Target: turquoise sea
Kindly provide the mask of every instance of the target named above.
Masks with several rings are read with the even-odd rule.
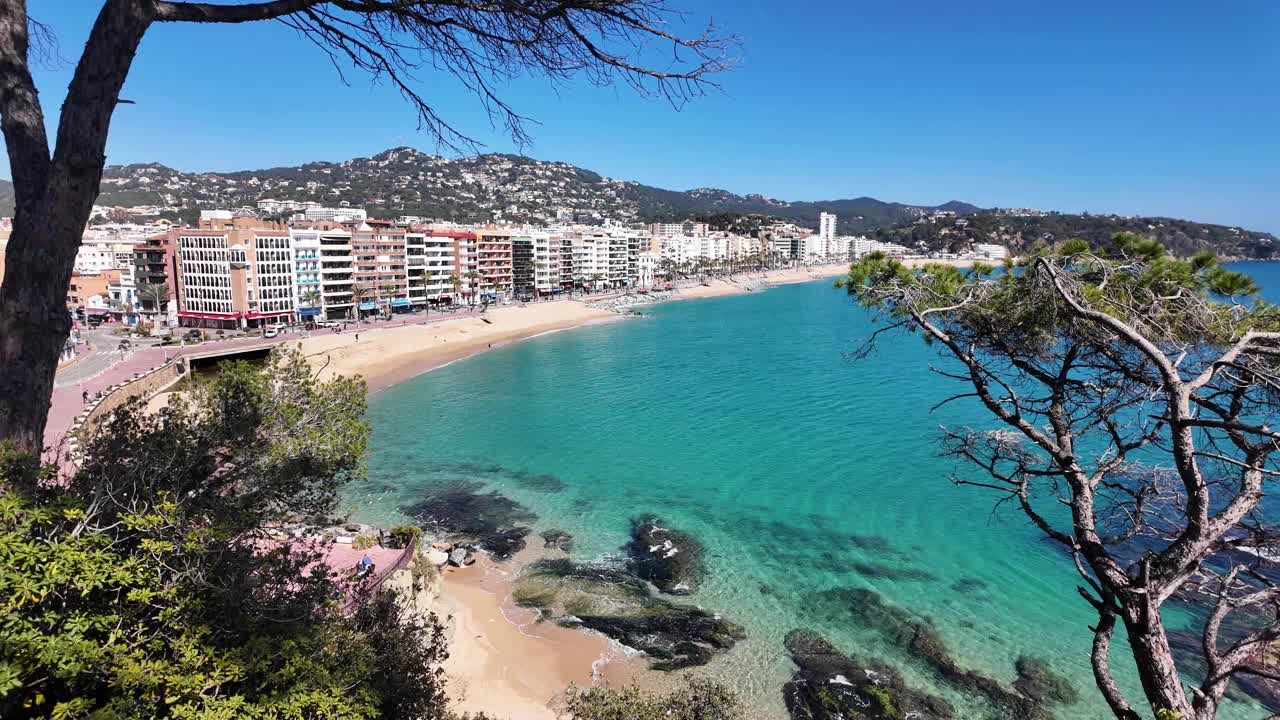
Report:
[[[937,426],[991,423],[974,403],[956,402],[931,413],[931,406],[963,388],[928,371],[937,356],[915,336],[883,338],[874,356],[856,361],[848,355],[873,331],[872,319],[824,280],[739,296],[668,303],[642,308],[643,317],[537,337],[425,374],[370,398],[373,432],[369,479],[348,498],[357,518],[385,522],[441,484],[470,479],[509,496],[537,513],[536,529],[565,528],[576,537],[575,560],[618,558],[633,516],[649,512],[701,539],[708,549],[710,576],[691,600],[747,627],[748,640],[700,671],[721,678],[746,694],[763,718],[784,718],[780,691],[793,669],[781,642],[795,626],[819,629],[844,651],[887,658],[915,684],[938,688],[928,674],[822,592],[842,587],[875,588],[889,602],[931,618],[960,662],[1009,683],[1014,679],[1013,662],[1021,654],[1040,655],[1073,681],[1085,699],[1057,712],[1060,719],[1105,717],[1088,665],[1091,612],[1073,591],[1078,580],[1069,560],[1010,509],[993,512],[991,495],[950,483],[952,471],[973,472],[938,456]],[[1280,301],[1280,263],[1242,265],[1264,285],[1273,301]],[[1120,645],[1112,656],[1131,698],[1141,697]],[[941,687],[963,717],[986,717],[970,701]],[[1262,717],[1260,707],[1236,704],[1223,717]]]

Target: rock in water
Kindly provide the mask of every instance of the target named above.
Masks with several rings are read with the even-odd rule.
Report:
[[[784,643],[798,669],[783,689],[785,703],[792,720],[849,720],[853,718],[868,720],[901,720],[906,717],[921,720],[946,720],[953,717],[953,708],[943,699],[909,688],[896,670],[882,663],[862,661],[839,653],[827,640],[813,631],[798,629],[787,633]]]
[[[466,563],[467,555],[467,551],[465,548],[457,547],[448,555],[448,562],[456,567],[463,567]]]
[[[963,667],[950,651],[931,619],[889,603],[877,591],[861,588],[838,588],[817,593],[815,606],[836,610],[837,616],[851,617],[866,628],[875,630],[887,641],[899,647],[934,672],[945,682],[961,692],[984,698],[993,707],[998,717],[1013,720],[1048,720],[1052,717],[1039,699],[1008,689],[997,680],[978,671]]]
[[[552,549],[557,549],[567,553],[572,551],[573,543],[573,536],[569,533],[561,529],[550,529],[541,533],[545,548]]]
[[[1078,694],[1075,688],[1063,677],[1052,671],[1047,662],[1037,657],[1021,656],[1016,659],[1015,669],[1018,676],[1013,685],[1017,691],[1042,704],[1071,704],[1077,702]]]
[[[632,540],[624,548],[629,557],[629,569],[637,576],[652,583],[664,593],[679,595],[689,594],[696,590],[705,572],[703,561],[704,550],[701,544],[688,534],[671,528],[663,527],[660,520],[651,514],[632,519]]]
[[[506,560],[525,547],[525,537],[533,530],[527,525],[537,519],[536,515],[520,504],[496,492],[484,492],[479,484],[465,481],[429,489],[422,501],[402,509],[431,534],[475,546],[492,554],[495,559]]]
[[[695,606],[681,604],[653,595],[645,582],[623,570],[579,565],[567,560],[543,560],[528,567],[516,581],[513,596],[519,604],[540,609],[544,615],[570,627],[585,627],[598,631],[650,656],[653,669],[672,670],[705,664],[717,653],[730,649],[746,636],[741,627]]]

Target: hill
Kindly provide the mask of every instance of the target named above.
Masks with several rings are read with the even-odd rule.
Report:
[[[756,194],[740,195],[719,189],[675,191],[607,177],[570,164],[495,153],[451,160],[400,146],[367,158],[222,173],[185,173],[154,163],[107,167],[98,204],[116,206],[157,205],[183,216],[193,215],[197,209],[254,207],[259,199],[310,200],[330,205],[343,201],[367,208],[374,217],[413,215],[464,222],[502,220],[542,223],[568,216],[585,221],[612,218],[627,221],[680,220],[696,214],[730,213],[767,215],[816,227],[820,211],[838,213],[843,233],[859,233],[911,220],[936,208],[886,202],[867,197],[816,202],[788,202]],[[954,201],[941,208],[965,214],[979,208]]]
[[[1238,258],[1272,258],[1280,256],[1280,243],[1274,235],[1232,227],[1169,218],[1057,213],[1037,213],[991,210],[967,215],[961,218],[928,220],[877,230],[874,234],[879,240],[934,250],[962,251],[977,243],[991,243],[1005,245],[1015,252],[1028,249],[1038,242],[1051,243],[1072,238],[1084,238],[1097,246],[1104,245],[1115,233],[1126,231],[1157,239],[1178,256],[1188,256],[1202,250],[1212,250],[1222,256]]]
[[[163,217],[193,221],[200,209],[255,207],[260,199],[311,201],[330,206],[345,202],[368,209],[372,217],[416,216],[462,222],[508,221],[541,224],[564,220],[595,222],[611,219],[633,222],[703,220],[718,228],[748,232],[778,218],[816,229],[820,212],[833,212],[840,217],[838,232],[845,234],[876,234],[880,239],[933,251],[991,241],[1021,251],[1037,241],[1081,237],[1100,242],[1123,229],[1157,237],[1179,255],[1207,248],[1235,257],[1274,257],[1280,254],[1280,242],[1267,233],[1173,219],[989,210],[956,200],[935,207],[889,202],[870,197],[796,202],[711,188],[676,191],[608,177],[570,164],[506,154],[487,154],[454,159],[427,154],[408,147],[397,147],[366,158],[220,173],[185,173],[158,163],[107,166],[97,204],[122,207],[157,206]],[[13,186],[0,180],[0,215],[12,214]]]

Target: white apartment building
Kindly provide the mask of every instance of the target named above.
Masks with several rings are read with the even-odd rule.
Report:
[[[825,238],[821,235],[811,235],[806,237],[799,239],[796,244],[795,258],[804,263],[815,263],[820,262],[825,258],[827,246]]]
[[[354,260],[350,232],[345,230],[322,230],[317,232],[320,250],[321,289],[325,320],[344,319],[354,317]]]
[[[865,237],[854,237],[850,246],[850,255],[852,259],[857,259],[873,252],[881,252],[892,257],[902,257],[910,254],[910,250],[904,246],[892,243],[884,243]]]
[[[561,249],[562,239],[557,235],[536,231],[530,231],[512,236],[513,288],[517,296],[550,296],[561,289]]]
[[[819,230],[818,235],[822,238],[824,242],[830,242],[836,237],[837,225],[837,215],[824,212],[819,215]]]
[[[85,274],[99,274],[104,271],[117,268],[116,252],[112,244],[102,244],[92,243],[83,239],[76,255],[73,268],[76,273]]]
[[[407,281],[407,298],[411,306],[422,306],[427,303],[426,272],[426,259],[425,254],[426,238],[425,234],[411,229],[405,232],[405,261]]]
[[[321,206],[309,203],[302,213],[303,219],[309,221],[354,222],[363,222],[367,220],[367,211],[363,209],[342,207],[334,208]]]
[[[119,282],[108,284],[108,296],[112,304],[124,309],[132,315],[139,307],[139,299],[135,279],[134,268],[131,266],[120,269],[120,278]]]
[[[974,253],[980,257],[993,260],[1003,260],[1010,256],[1008,250],[1005,246],[994,244],[980,244],[974,245]]]
[[[770,242],[771,248],[771,252],[774,256],[783,260],[790,260],[796,258],[800,250],[800,246],[802,238],[788,237],[775,237]]]
[[[454,237],[438,237],[427,233],[423,240],[424,254],[425,288],[428,301],[443,304],[452,304],[458,301],[457,293],[463,282],[455,264]],[[457,291],[453,280],[455,275],[458,275]]]
[[[290,235],[293,249],[295,282],[295,294],[294,301],[299,319],[306,320],[324,319],[323,286],[324,277],[321,259],[321,246],[320,231],[308,229],[290,229]]]
[[[851,247],[853,238],[849,236],[836,236],[826,243],[825,251],[828,260],[834,262],[844,262],[849,260],[851,256]]]
[[[683,223],[653,223],[648,226],[648,233],[655,237],[670,237],[683,236],[700,237],[708,234],[708,227],[707,223],[685,222]]]
[[[609,262],[609,237],[600,235],[581,235],[567,239],[571,247],[571,261],[573,282],[580,287],[595,289],[603,288],[608,280]]]
[[[144,242],[146,238],[166,232],[169,226],[164,225],[145,225],[130,223],[107,223],[88,227],[83,234],[74,264],[74,271],[83,274],[97,274],[107,270],[132,268],[133,264],[133,251],[135,246]]]
[[[640,252],[637,258],[637,286],[643,288],[649,288],[654,286],[658,260],[658,255],[651,252]]]

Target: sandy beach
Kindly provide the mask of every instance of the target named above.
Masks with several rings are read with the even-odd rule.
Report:
[[[424,324],[397,326],[393,323],[378,323],[367,326],[349,326],[343,333],[314,336],[298,342],[302,351],[319,371],[321,379],[338,375],[362,375],[368,382],[371,390],[380,390],[416,375],[487,350],[541,334],[620,318],[616,313],[588,307],[579,302],[563,300],[558,301],[499,307],[488,311],[484,315],[450,319]]]
[[[750,272],[735,274],[732,279],[722,278],[709,279],[706,283],[679,288],[672,299],[677,300],[692,299],[739,294],[771,286],[826,279],[846,274],[849,266],[845,264],[830,264],[802,268],[774,270],[762,272]]]
[[[444,665],[454,709],[461,712],[484,712],[503,719],[556,720],[553,703],[571,683],[586,688],[594,685],[627,686],[644,673],[645,661],[602,635],[539,622],[537,612],[515,606],[510,597],[510,581],[517,569],[532,559],[532,551],[500,565],[482,557],[471,567],[445,569],[442,586],[442,603],[451,616],[450,656]]]

